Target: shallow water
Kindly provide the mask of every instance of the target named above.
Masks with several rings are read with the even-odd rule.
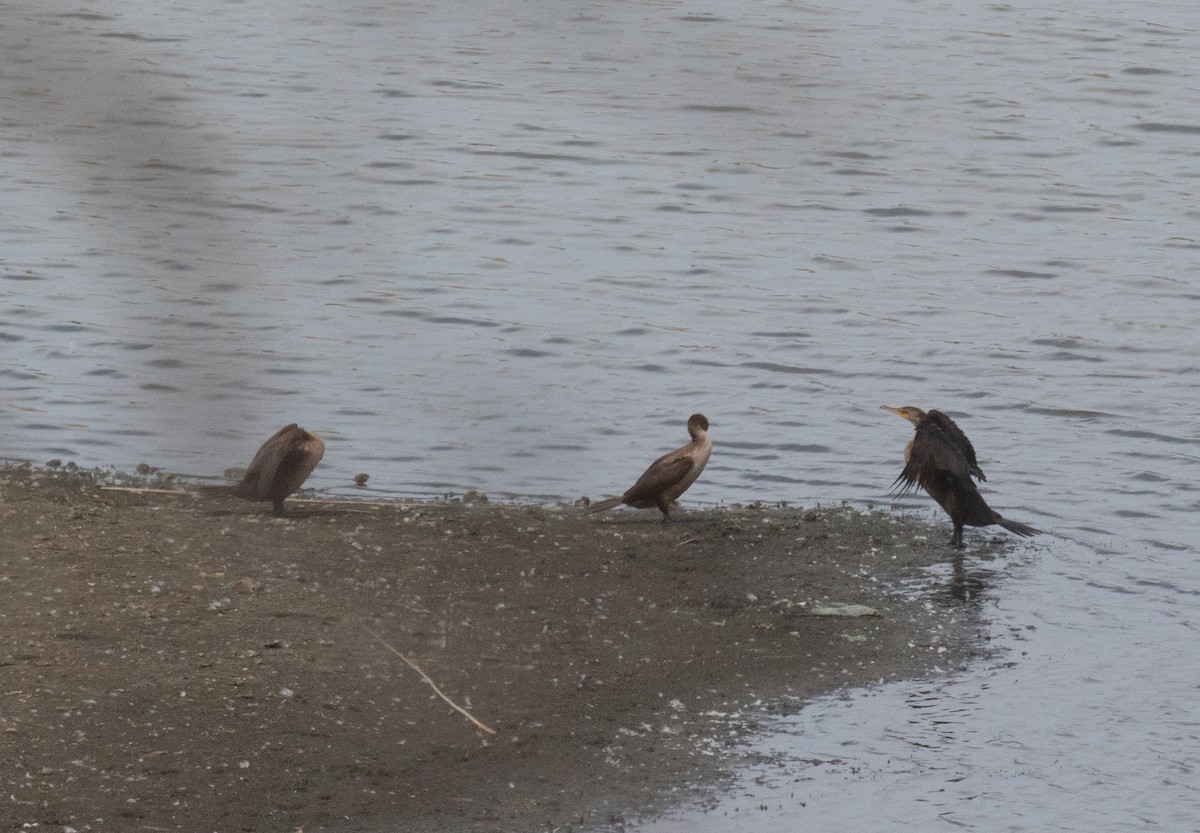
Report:
[[[116,5],[27,4],[0,29],[3,160],[0,199],[0,366],[4,456],[132,469],[139,461],[203,477],[246,462],[264,437],[292,419],[325,435],[328,450],[310,485],[337,492],[367,471],[372,493],[422,495],[470,489],[535,501],[619,493],[654,456],[683,442],[686,415],[701,409],[713,422],[714,460],[683,502],[883,500],[911,429],[877,406],[912,404],[949,410],[977,444],[990,502],[1006,515],[1058,533],[1022,548],[981,597],[1008,665],[805,710],[785,742],[805,758],[837,753],[847,765],[805,769],[807,793],[790,783],[761,799],[785,819],[853,816],[877,831],[943,818],[989,829],[1127,829],[1132,818],[1168,829],[1200,811],[1189,777],[1197,767],[1197,492],[1200,289],[1196,285],[1200,13],[1187,4],[880,4],[852,1],[834,8],[788,3],[680,7],[676,4],[402,4]]]

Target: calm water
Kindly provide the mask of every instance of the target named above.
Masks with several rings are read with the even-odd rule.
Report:
[[[1190,3],[784,3],[433,3],[79,4],[13,3],[0,30],[0,420],[5,456],[132,469],[139,461],[206,477],[247,461],[263,437],[292,419],[325,435],[329,451],[310,484],[338,492],[361,470],[382,494],[423,495],[470,489],[536,501],[620,492],[652,457],[683,442],[687,414],[707,413],[718,451],[685,502],[879,500],[895,475],[909,427],[877,406],[911,404],[948,409],[977,443],[992,503],[1005,514],[1060,533],[1016,553],[981,599],[1009,665],[812,707],[769,744],[843,764],[800,766],[720,811],[646,828],[785,830],[797,819],[857,821],[860,830],[929,829],[935,821],[988,830],[1200,830],[1199,466],[1200,292],[1200,10]]]

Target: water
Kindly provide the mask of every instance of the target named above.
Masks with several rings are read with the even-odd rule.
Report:
[[[782,821],[851,818],[876,831],[948,821],[988,829],[1197,829],[1197,610],[1200,289],[1196,284],[1200,11],[1181,3],[803,4],[404,3],[93,4],[14,4],[0,30],[0,328],[3,454],[131,469],[140,461],[206,477],[241,463],[281,424],[294,420],[326,436],[328,454],[310,484],[336,492],[365,470],[377,494],[421,495],[470,489],[532,501],[619,493],[652,457],[683,442],[686,415],[700,409],[712,420],[717,452],[684,502],[881,500],[911,430],[879,404],[948,409],[975,441],[993,505],[1006,515],[1058,533],[1023,550],[982,599],[1005,659],[934,685],[912,684],[807,709],[777,742],[801,756],[843,758],[758,796]],[[696,814],[676,824],[723,830],[739,813]],[[768,830],[770,814],[743,817]]]

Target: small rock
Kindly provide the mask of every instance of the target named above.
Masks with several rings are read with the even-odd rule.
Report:
[[[851,617],[880,616],[879,611],[868,606],[857,604],[836,604],[812,608],[811,614],[815,616],[838,616]]]
[[[261,582],[250,577],[246,577],[229,585],[238,592],[245,593],[254,593],[259,591],[263,586]]]

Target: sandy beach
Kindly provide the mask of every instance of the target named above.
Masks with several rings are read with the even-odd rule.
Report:
[[[933,563],[950,561],[944,532],[893,514],[835,507],[742,507],[678,511],[679,523],[660,526],[658,513],[621,510],[589,517],[574,507],[535,507],[474,501],[371,503],[289,501],[289,516],[275,519],[263,507],[170,485],[161,492],[113,490],[111,477],[24,467],[0,472],[2,610],[0,734],[4,748],[2,830],[343,831],[580,830],[614,827],[712,793],[736,766],[743,742],[771,715],[794,712],[816,695],[959,667],[979,654],[978,626],[965,609],[894,591]],[[839,616],[847,604],[868,606],[877,615]],[[965,592],[952,580],[933,595]]]

